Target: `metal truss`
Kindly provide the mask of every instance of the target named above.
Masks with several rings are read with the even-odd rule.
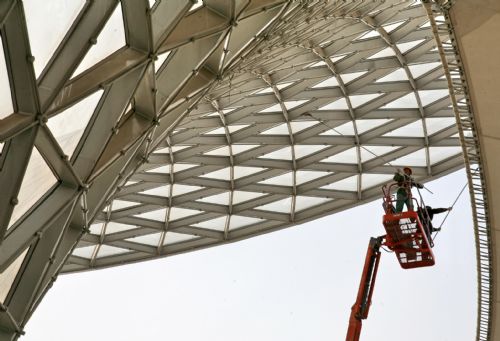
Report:
[[[423,181],[464,166],[453,113],[450,109],[447,84],[425,10],[408,2],[339,3],[292,8],[282,14],[274,27],[264,32],[261,38],[249,44],[241,58],[231,66],[225,78],[220,80],[176,126],[175,130],[152,140],[153,150],[124,185],[120,186],[105,209],[98,214],[89,234],[84,236],[62,269],[67,272],[97,268],[158,257],[234,241],[297,224],[371,200],[379,195],[380,185],[390,179],[395,167],[413,162],[415,172]],[[402,98],[412,98],[412,104],[391,105]],[[435,150],[452,152],[441,159],[436,157]],[[441,97],[430,99],[424,97],[441,91]],[[434,126],[435,120],[448,122],[438,128]],[[395,72],[399,74],[398,79],[384,78]],[[405,133],[392,133],[410,126]],[[417,77],[415,67],[424,68]],[[413,152],[420,160],[408,158]],[[382,57],[373,56],[383,51]]]
[[[0,3],[0,28],[14,112],[0,120],[0,140],[3,144],[0,160],[0,241],[0,299],[0,340],[15,340],[42,298],[60,273],[87,270],[146,260],[231,242],[292,226],[378,198],[381,185],[392,177],[395,167],[411,165],[418,179],[425,181],[463,167],[463,155],[441,58],[453,60],[455,51],[439,50],[424,6],[407,1],[368,1],[205,0],[202,7],[193,8],[191,1],[102,0],[85,2],[44,67],[37,68],[30,46],[29,19],[21,1],[11,0]],[[126,45],[84,69],[87,58],[96,48],[118,10]],[[82,126],[78,135],[64,129],[75,122]],[[35,196],[34,188],[44,183],[48,188]],[[447,41],[447,32],[438,31],[438,38]],[[83,120],[83,109],[90,107],[90,115]],[[465,95],[455,93],[457,102]]]
[[[491,233],[491,224],[488,211],[487,187],[483,167],[481,148],[468,91],[468,86],[453,28],[449,13],[452,6],[452,1],[439,1],[435,4],[429,1],[425,3],[433,30],[446,72],[450,91],[450,97],[457,119],[468,179],[475,231],[478,280],[478,307],[476,340],[481,341],[491,340],[493,303],[493,277]],[[448,34],[451,39],[446,42],[441,42],[440,32]],[[453,59],[448,55],[449,51],[453,52]]]

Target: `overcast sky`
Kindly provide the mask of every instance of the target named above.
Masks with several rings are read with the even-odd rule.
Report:
[[[210,341],[258,340],[263,341],[329,341],[344,340],[350,311],[356,295],[369,237],[383,234],[381,200],[299,226],[228,245],[152,261],[90,272],[60,276],[26,327],[26,335],[21,340],[81,341],[140,340]],[[364,323],[361,341],[420,341],[475,340],[477,300],[476,266],[473,231],[469,198],[467,189],[451,213],[436,240],[435,253],[437,265],[431,268],[402,270],[393,254],[383,253],[369,318]],[[434,207],[450,206],[467,180],[463,170],[427,184],[434,194],[423,191],[427,203]],[[444,214],[434,217],[435,226],[439,226]]]

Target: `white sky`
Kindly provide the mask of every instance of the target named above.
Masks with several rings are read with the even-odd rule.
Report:
[[[381,200],[289,229],[228,245],[147,262],[60,277],[49,292],[28,324],[23,341],[45,340],[100,341],[117,340],[234,341],[258,340],[263,341],[344,340],[351,307],[355,299],[369,237],[383,234]],[[437,265],[431,268],[402,270],[393,254],[383,252],[369,318],[364,321],[361,341],[420,341],[473,340],[475,336],[477,302],[476,263],[470,205],[467,189],[451,213],[436,241],[435,252]],[[463,170],[427,184],[434,196],[423,190],[426,203],[434,207],[450,206],[467,180]],[[434,217],[435,226],[439,226],[444,214]]]

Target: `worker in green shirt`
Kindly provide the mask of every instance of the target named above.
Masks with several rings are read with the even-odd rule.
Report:
[[[423,188],[423,185],[415,181],[412,177],[412,169],[409,167],[404,167],[402,173],[399,168],[394,175],[393,180],[397,182],[399,187],[396,194],[396,205],[395,212],[398,213],[403,211],[404,204],[406,204],[408,210],[413,210],[413,206],[411,196],[411,187]]]

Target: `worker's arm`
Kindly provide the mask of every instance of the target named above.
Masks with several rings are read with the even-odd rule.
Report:
[[[398,182],[403,182],[405,179],[404,175],[400,174],[402,173],[396,172],[393,177],[393,179],[394,181],[400,183]]]
[[[420,189],[424,188],[423,184],[420,183],[416,181],[412,178],[410,178],[411,184],[414,187],[416,187]]]
[[[399,171],[395,173],[393,177],[393,180],[397,182],[401,187],[405,181],[407,183],[414,187],[420,188],[421,189],[425,187],[421,184],[417,182],[410,176],[403,173],[403,174],[398,170]]]
[[[436,208],[430,209],[431,212],[429,213],[436,214],[442,213],[444,212],[451,211],[452,207],[448,207],[450,208]]]

